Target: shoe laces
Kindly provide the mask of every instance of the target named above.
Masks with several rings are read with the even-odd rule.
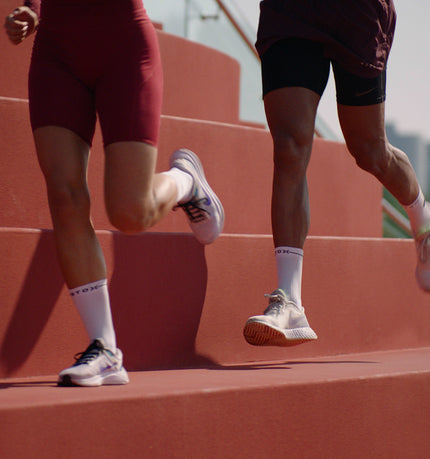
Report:
[[[74,357],[76,361],[74,365],[75,366],[83,364],[87,364],[95,359],[103,352],[104,348],[102,344],[101,344],[99,340],[94,340],[88,347],[85,351],[76,354]]]
[[[285,299],[282,295],[278,294],[265,294],[264,296],[269,299],[269,305],[266,310],[265,313],[270,312],[280,313],[284,310],[287,305]]]
[[[296,309],[302,312],[303,308],[298,306],[292,301],[286,300],[285,297],[280,294],[276,294],[270,293],[272,294],[265,294],[264,296],[269,299],[269,304],[264,313],[265,314],[270,312],[277,314],[283,313],[288,306],[294,307]]]
[[[201,206],[206,205],[210,202],[207,197],[204,197],[200,199],[194,199],[182,204],[177,204],[174,209],[175,211],[179,207],[183,209],[187,215],[190,221],[194,223],[198,223],[203,221],[207,219],[210,214],[206,209]]]

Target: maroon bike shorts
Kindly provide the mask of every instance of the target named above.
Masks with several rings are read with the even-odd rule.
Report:
[[[76,133],[91,146],[97,115],[99,120],[105,145],[120,141],[140,141],[156,146],[158,141],[162,99],[162,69],[156,33],[140,0],[43,0],[42,5],[40,26],[35,39],[29,74],[30,117],[33,130],[45,126],[56,126],[68,129]]]

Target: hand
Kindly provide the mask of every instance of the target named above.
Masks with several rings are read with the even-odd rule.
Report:
[[[26,38],[34,32],[38,25],[38,18],[35,12],[34,12],[29,8],[25,6],[22,6],[17,8],[10,14],[6,17],[5,25],[6,33],[8,37],[13,44],[19,44]]]

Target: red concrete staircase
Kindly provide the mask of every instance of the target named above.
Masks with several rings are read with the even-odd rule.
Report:
[[[0,189],[0,458],[231,458],[320,458],[347,457],[428,458],[430,451],[430,298],[416,288],[413,274],[415,259],[413,241],[382,239],[381,186],[356,167],[343,144],[316,139],[308,176],[311,196],[312,226],[305,250],[303,293],[308,319],[320,338],[314,343],[287,349],[251,347],[241,337],[246,317],[262,312],[266,305],[263,295],[277,287],[269,218],[272,166],[270,137],[266,129],[248,126],[238,118],[239,66],[234,60],[212,49],[170,35],[158,30],[164,66],[165,89],[158,170],[165,170],[172,150],[184,146],[198,152],[211,183],[223,201],[226,213],[225,233],[212,245],[203,248],[190,233],[183,212],[173,212],[149,233],[128,237],[113,231],[104,213],[102,184],[103,154],[98,131],[89,167],[93,219],[108,263],[113,313],[119,342],[131,380],[129,386],[92,388],[56,388],[57,372],[70,364],[73,354],[85,348],[88,341],[58,269],[43,182],[35,156],[28,119],[26,77],[32,41],[15,48],[0,34],[0,150],[2,155]],[[3,16],[16,5],[12,0],[0,0],[0,10]]]

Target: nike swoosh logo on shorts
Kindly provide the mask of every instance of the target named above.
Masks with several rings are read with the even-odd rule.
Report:
[[[356,93],[355,96],[356,97],[361,97],[366,95],[369,94],[375,90],[375,88],[371,88],[370,90],[367,90],[363,92]]]

